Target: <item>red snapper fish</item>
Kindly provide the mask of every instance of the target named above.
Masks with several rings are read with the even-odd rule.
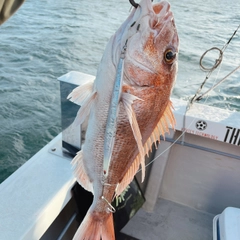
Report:
[[[108,42],[98,69],[95,81],[86,83],[73,90],[67,98],[81,106],[74,123],[81,124],[88,118],[88,124],[84,143],[81,150],[73,160],[77,180],[82,187],[94,194],[93,202],[74,237],[77,240],[115,240],[113,220],[114,209],[111,204],[115,196],[119,196],[133,179],[141,165],[143,181],[145,170],[145,155],[149,153],[153,144],[160,140],[160,136],[169,131],[169,124],[174,127],[175,121],[172,111],[172,105],[170,99],[170,95],[175,81],[177,69],[177,60],[179,40],[169,3],[165,1],[153,4],[151,0],[142,0],[132,11],[130,15]]]

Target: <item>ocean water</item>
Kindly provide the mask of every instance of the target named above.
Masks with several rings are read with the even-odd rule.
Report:
[[[58,77],[72,70],[80,71],[95,75],[105,46],[108,40],[129,14],[130,6],[128,0],[94,0],[90,1],[78,0],[40,0],[27,0],[20,9],[13,17],[0,27],[0,183],[24,163],[61,131],[60,122],[60,98]],[[204,1],[176,0],[170,0],[171,5],[178,31],[180,40],[179,69],[178,77],[172,96],[187,100],[196,92],[206,75],[199,67],[199,59],[206,50],[212,47],[222,48],[240,24],[240,2],[233,0],[208,0]],[[210,93],[209,98],[201,100],[206,104],[236,111],[240,111],[240,70],[233,74],[222,84]],[[225,51],[221,66],[211,77],[206,85],[207,90],[214,82],[219,80],[235,68],[240,65],[240,28],[237,33]],[[212,58],[210,53],[206,58],[207,62],[211,64]]]

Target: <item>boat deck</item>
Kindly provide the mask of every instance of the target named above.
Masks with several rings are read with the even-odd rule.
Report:
[[[116,240],[131,240],[135,239],[144,240],[211,240],[213,236],[212,235],[212,222],[214,215],[202,212],[186,206],[181,205],[165,199],[159,198],[155,207],[153,213],[149,213],[141,209],[135,215],[123,229],[122,232],[132,237],[129,238],[123,236]]]

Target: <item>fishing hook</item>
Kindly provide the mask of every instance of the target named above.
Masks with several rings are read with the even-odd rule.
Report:
[[[137,8],[139,6],[138,2],[137,4],[134,0],[129,0],[129,1],[133,7]]]
[[[114,213],[116,212],[116,210],[107,199],[103,196],[102,195],[101,199],[106,201],[106,202],[109,206],[107,209],[109,212]]]
[[[134,0],[129,0],[129,1],[133,7],[137,8],[139,6],[138,2],[137,4]],[[152,0],[151,0],[152,2],[154,1]]]

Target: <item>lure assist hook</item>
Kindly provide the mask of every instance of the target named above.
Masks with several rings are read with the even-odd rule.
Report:
[[[137,8],[139,6],[138,2],[137,4],[134,0],[129,0],[129,1],[133,7]],[[154,1],[152,0],[151,0],[152,2]]]
[[[129,1],[133,7],[137,8],[139,6],[138,2],[137,4],[134,0],[129,0]]]

